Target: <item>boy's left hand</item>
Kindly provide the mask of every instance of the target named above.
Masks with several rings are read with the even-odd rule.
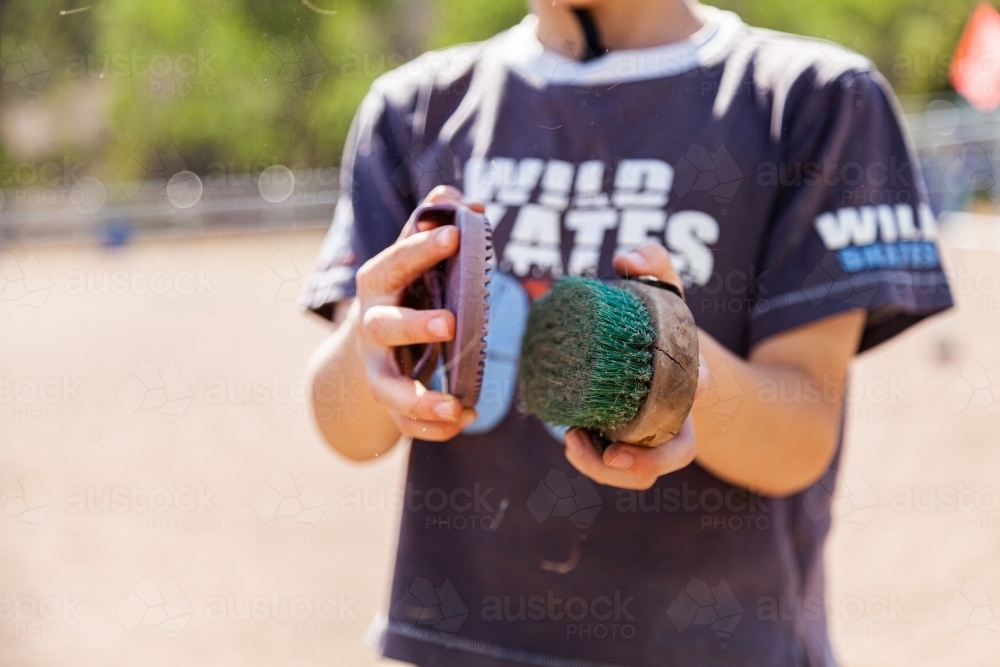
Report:
[[[570,430],[565,437],[566,457],[575,468],[598,483],[627,489],[644,490],[650,488],[659,477],[687,466],[695,459],[696,451],[693,421],[690,415],[676,437],[656,447],[641,447],[618,442],[609,446],[602,455],[593,444],[586,431],[579,429]],[[651,276],[682,288],[681,281],[673,267],[667,250],[659,244],[647,243],[628,253],[615,258],[614,267],[619,274],[625,276]],[[703,362],[701,372],[708,370]]]
[[[618,442],[609,446],[602,455],[592,442],[587,432],[581,429],[574,429],[568,432],[565,437],[567,460],[578,470],[591,479],[601,484],[627,489],[646,490],[653,486],[659,477],[687,466],[694,460],[696,451],[693,422],[690,415],[676,437],[661,445],[654,447],[641,447]]]

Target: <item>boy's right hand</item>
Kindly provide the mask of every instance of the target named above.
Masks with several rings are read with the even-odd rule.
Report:
[[[385,408],[401,433],[422,440],[442,441],[452,438],[477,417],[473,409],[464,410],[456,397],[427,389],[421,383],[401,374],[392,348],[406,345],[449,341],[455,336],[455,317],[447,310],[415,310],[399,306],[403,291],[426,271],[456,252],[459,246],[459,230],[450,224],[438,227],[430,223],[421,223],[419,232],[408,236],[406,231],[397,242],[362,265],[356,275],[357,292],[355,324],[361,348],[369,391],[374,399]],[[431,203],[449,202],[462,203],[462,193],[453,187],[438,186],[428,195],[424,202]],[[471,209],[483,212],[483,205],[466,203]]]

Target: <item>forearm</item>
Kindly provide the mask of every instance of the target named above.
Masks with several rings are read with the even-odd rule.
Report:
[[[699,338],[701,351],[712,373],[714,387],[700,393],[693,409],[698,452],[696,461],[715,475],[733,484],[767,495],[786,495],[800,490],[815,482],[828,467],[834,453],[839,435],[844,377],[817,378],[807,369],[749,361],[738,357],[702,331]]]
[[[579,470],[598,482],[623,488],[646,490],[661,476],[679,470],[694,460],[719,478],[758,493],[777,496],[790,494],[812,485],[827,470],[836,449],[840,429],[843,389],[850,360],[857,352],[866,321],[865,310],[852,310],[830,315],[765,338],[754,346],[747,361],[730,352],[705,332],[699,329],[700,353],[711,371],[703,372],[691,415],[677,436],[655,448],[616,442],[598,454],[582,431],[576,430],[567,433],[567,458]],[[681,282],[664,247],[650,242],[614,259],[618,275],[648,275],[677,285]]]
[[[357,460],[367,460],[387,451],[398,441],[401,435],[386,409],[373,398],[367,383],[363,357],[360,351],[359,334],[360,317],[357,302],[352,302],[336,331],[315,352],[310,362],[310,375],[312,390],[312,406],[316,423],[325,440],[337,451],[346,457]]]

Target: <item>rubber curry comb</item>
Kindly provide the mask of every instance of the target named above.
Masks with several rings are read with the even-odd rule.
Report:
[[[492,230],[485,216],[459,204],[439,203],[421,205],[413,213],[405,228],[404,235],[418,233],[418,222],[455,225],[460,231],[459,249],[455,254],[426,272],[405,290],[401,303],[404,307],[419,309],[447,309],[456,317],[455,339],[442,343],[413,345],[396,348],[396,357],[402,373],[428,386],[440,368],[441,390],[457,397],[464,408],[473,408],[479,398],[485,363],[485,337],[488,321],[488,304],[492,251]]]

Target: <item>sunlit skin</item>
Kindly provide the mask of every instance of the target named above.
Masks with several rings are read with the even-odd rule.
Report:
[[[648,489],[659,477],[696,462],[721,479],[764,495],[785,496],[810,486],[827,471],[839,438],[843,393],[849,363],[858,346],[865,319],[864,311],[850,311],[770,337],[754,347],[746,359],[736,356],[703,331],[698,331],[702,358],[699,391],[691,416],[678,436],[658,447],[642,448],[615,442],[602,455],[583,433],[571,431],[566,437],[566,457],[572,465],[598,483],[629,489]],[[337,310],[338,329],[315,353],[311,362],[314,410],[320,431],[332,447],[348,458],[366,461],[387,451],[404,435],[437,442],[451,439],[476,418],[473,410],[462,410],[456,398],[435,392],[399,374],[391,346],[448,340],[454,336],[455,318],[446,311],[412,311],[398,306],[400,291],[407,283],[458,249],[457,229],[423,229],[369,260],[358,273],[358,297]],[[532,5],[539,16],[539,40],[573,58],[583,52],[582,34],[570,7],[590,8],[606,46],[613,50],[650,47],[687,38],[702,26],[694,5],[680,0],[590,0],[538,2]],[[664,247],[650,243],[614,260],[615,269],[621,274],[653,276],[676,284],[680,282]],[[819,400],[786,402],[759,399],[761,386],[823,386]],[[737,410],[727,419],[720,419],[711,411],[715,377],[725,378],[728,390],[743,395]],[[428,201],[461,200],[461,192],[443,185],[428,195]],[[359,419],[347,420],[341,416],[346,408],[356,408]],[[468,203],[481,212],[482,204]]]
[[[589,9],[598,27],[602,43],[611,50],[637,49],[657,46],[687,39],[705,23],[696,13],[697,4],[679,0],[531,0],[532,11],[539,17],[537,34],[540,42],[550,50],[578,59],[585,50],[584,38],[578,21],[571,11],[572,7]]]

